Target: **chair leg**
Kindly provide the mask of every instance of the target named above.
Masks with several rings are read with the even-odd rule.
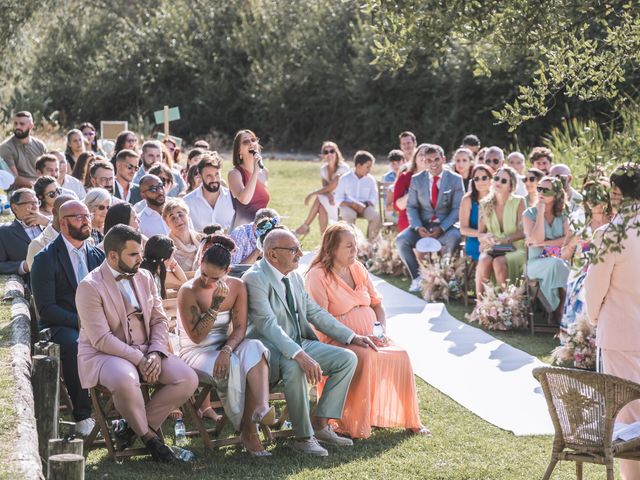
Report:
[[[583,463],[581,462],[576,462],[576,479],[579,480],[583,480]]]
[[[555,458],[551,460],[543,477],[543,480],[549,480],[554,469],[558,461]]]

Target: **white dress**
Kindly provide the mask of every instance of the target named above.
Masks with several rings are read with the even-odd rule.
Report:
[[[328,215],[329,225],[338,221],[338,206],[336,202],[332,205],[329,198],[333,197],[333,192],[329,194],[321,194],[317,195],[318,200],[322,206],[326,211]],[[321,167],[320,174],[322,179],[327,182],[331,182],[331,179],[329,175],[328,164],[324,163]],[[335,175],[343,175],[350,171],[348,165],[344,164],[339,165],[336,171]]]
[[[245,403],[246,378],[247,374],[263,357],[269,362],[269,350],[258,340],[245,338],[231,354],[230,359],[229,375],[227,380],[216,380],[216,390],[222,402],[225,413],[234,426],[238,431]],[[185,331],[178,314],[178,329],[180,350],[179,355],[184,361],[194,369],[213,375],[214,365],[222,347],[228,338],[228,330],[230,322],[230,311],[219,312],[212,328],[200,344],[193,343]]]

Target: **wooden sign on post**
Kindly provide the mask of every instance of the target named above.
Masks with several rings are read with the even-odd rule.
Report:
[[[179,107],[174,107],[170,108],[166,104],[163,109],[155,112],[154,113],[155,124],[163,124],[164,128],[163,130],[165,136],[169,136],[169,122],[179,120],[180,116]]]

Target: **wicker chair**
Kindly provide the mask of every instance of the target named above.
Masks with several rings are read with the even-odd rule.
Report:
[[[554,367],[540,367],[533,370],[534,377],[541,383],[555,431],[551,460],[543,478],[545,480],[549,479],[558,461],[576,461],[576,479],[582,479],[582,464],[585,462],[606,465],[607,480],[614,480],[614,457],[625,459],[640,460],[640,437],[625,441],[612,441],[615,418],[621,409],[630,402],[640,398],[640,384],[609,375],[582,370]]]

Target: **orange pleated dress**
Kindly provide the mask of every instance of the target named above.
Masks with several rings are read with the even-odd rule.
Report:
[[[389,345],[381,348],[377,352],[372,349],[350,345],[345,346],[358,356],[358,364],[348,392],[342,419],[330,421],[336,431],[354,438],[368,438],[371,434],[371,428],[376,427],[418,429],[422,427],[419,414],[414,375],[408,354],[405,350],[389,341]],[[330,313],[339,321],[360,335],[371,335],[376,318],[374,310],[370,307],[380,304],[382,299],[372,284],[367,271],[361,263],[356,261],[349,268],[355,284],[354,290],[338,276],[326,271],[320,266],[312,268],[307,274],[305,283],[307,292],[315,302]],[[323,342],[345,347],[318,331],[318,338]],[[321,394],[324,381],[318,387],[318,393]]]

